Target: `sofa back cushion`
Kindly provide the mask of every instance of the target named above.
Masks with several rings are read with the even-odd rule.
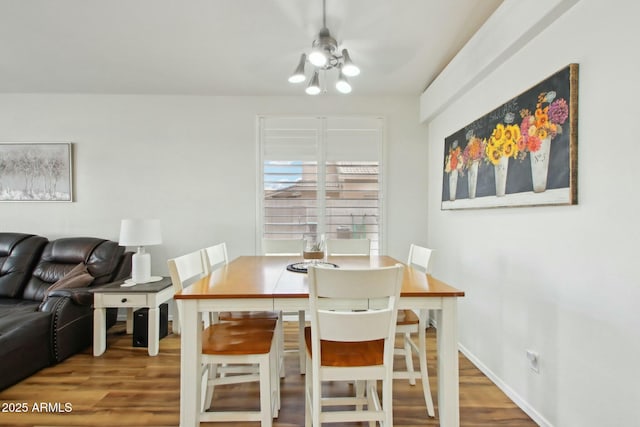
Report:
[[[23,298],[38,301],[43,300],[46,290],[69,272],[80,263],[84,263],[90,275],[94,277],[91,286],[107,283],[113,280],[115,272],[121,261],[125,248],[119,246],[117,242],[97,238],[85,237],[76,237],[58,239],[47,244],[24,291]]]
[[[24,288],[31,275],[32,270],[40,257],[44,248],[48,241],[46,238],[30,234],[1,232],[0,235],[0,297],[11,298],[17,298],[21,296]]]

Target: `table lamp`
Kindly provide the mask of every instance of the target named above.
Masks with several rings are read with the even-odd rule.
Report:
[[[162,277],[150,275],[150,254],[145,252],[145,246],[162,244],[160,220],[156,219],[122,219],[121,224],[119,243],[120,246],[133,246],[137,247],[137,251],[132,257],[132,278],[124,282],[130,285],[160,281]]]

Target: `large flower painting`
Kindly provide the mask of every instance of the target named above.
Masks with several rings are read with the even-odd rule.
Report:
[[[445,139],[442,200],[442,209],[457,209],[511,206],[577,204],[577,162],[578,64],[571,64],[550,77],[451,135]]]

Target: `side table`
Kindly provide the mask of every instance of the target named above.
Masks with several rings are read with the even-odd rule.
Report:
[[[173,298],[174,291],[170,277],[165,277],[158,282],[139,284],[129,287],[122,287],[123,281],[116,282],[94,289],[94,310],[93,353],[95,357],[103,354],[106,348],[106,308],[127,308],[126,332],[129,334],[133,333],[133,309],[148,307],[148,355],[157,356],[159,348],[159,308],[161,304]],[[179,327],[174,318],[173,325],[174,332]]]

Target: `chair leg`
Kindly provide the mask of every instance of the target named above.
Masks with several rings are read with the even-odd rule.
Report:
[[[285,378],[285,367],[284,358],[285,354],[284,347],[284,324],[283,313],[284,312],[280,311],[278,317],[278,323],[276,327],[277,339],[277,348],[278,358],[277,365],[280,378]]]
[[[393,414],[392,391],[392,380],[390,374],[389,379],[382,381],[382,406],[384,413],[384,427],[393,427]]]
[[[299,359],[300,373],[304,375],[306,371],[306,346],[304,334],[305,324],[305,310],[298,311],[298,345]]]
[[[203,381],[206,386],[206,392],[202,394],[204,395],[203,408],[201,409],[205,410],[209,408],[213,397],[214,389],[214,380],[216,379],[218,370],[218,364],[209,364],[205,369],[205,374],[208,374],[203,376]]]
[[[306,356],[305,364],[307,373],[305,376],[304,402],[305,404],[305,427],[312,427],[312,416],[311,401],[312,377],[312,369],[310,363],[310,359]],[[306,349],[305,352],[306,355]]]
[[[272,357],[268,354],[261,358],[259,363],[260,375],[260,411],[261,427],[272,427],[272,407],[271,400],[272,392],[271,379],[272,373],[270,369],[269,358]]]
[[[425,401],[427,408],[427,412],[430,417],[435,417],[435,411],[428,377],[426,343],[426,332],[423,327],[420,329],[418,338],[420,370],[421,379]]]
[[[405,332],[403,337],[404,349],[406,368],[410,374],[409,378],[409,382],[412,386],[416,384],[415,379],[415,374],[413,362],[413,354],[412,349],[410,343],[411,338],[409,332]]]
[[[278,350],[280,344],[278,337],[276,337],[270,353],[269,354],[269,359],[270,367],[269,369],[271,381],[271,387],[270,394],[271,398],[270,402],[272,418],[277,418],[279,413],[280,405],[280,375],[278,374],[279,370],[273,368],[279,366],[280,354]]]
[[[360,380],[356,380],[355,383],[356,395],[356,399],[360,399],[365,397],[365,381]],[[360,403],[356,405],[356,410],[363,410],[364,405]]]

